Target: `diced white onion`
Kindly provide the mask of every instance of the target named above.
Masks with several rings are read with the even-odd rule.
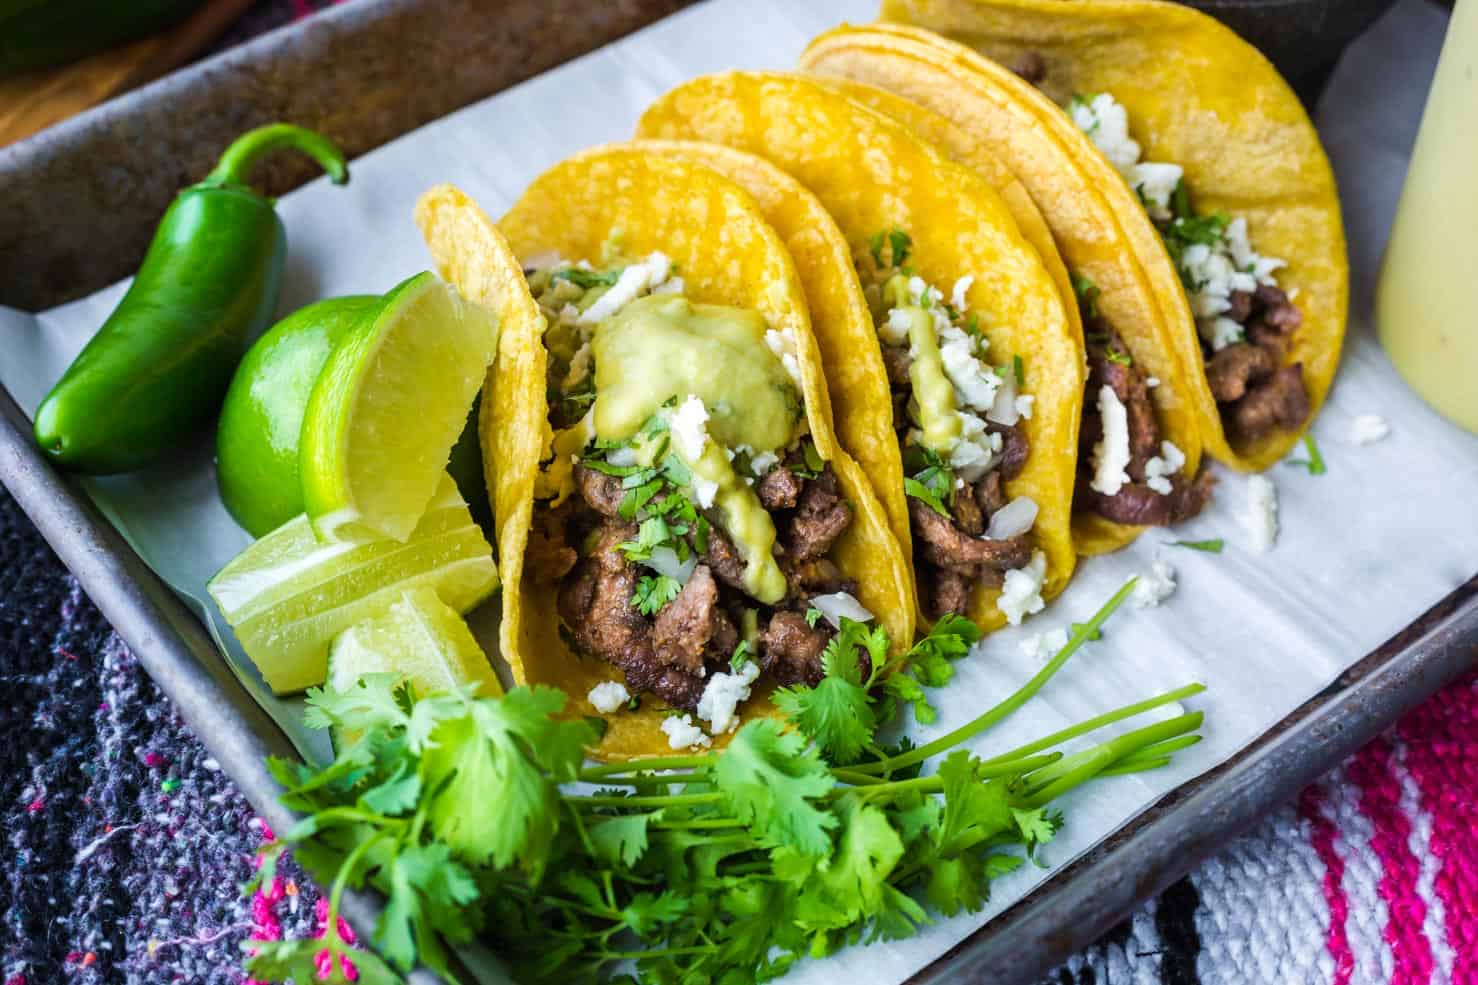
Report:
[[[819,610],[829,623],[840,630],[842,617],[858,622],[869,622],[874,618],[872,613],[867,609],[851,594],[844,592],[813,596],[810,601],[811,606]]]
[[[650,557],[643,564],[662,575],[673,578],[684,585],[688,582],[697,564],[697,556],[691,554],[686,561],[679,561],[674,550],[666,546],[660,546],[652,550]]]
[[[1038,514],[1038,504],[1030,497],[1017,497],[991,515],[985,538],[995,540],[1003,540],[1012,538],[1028,532],[1032,527]]]

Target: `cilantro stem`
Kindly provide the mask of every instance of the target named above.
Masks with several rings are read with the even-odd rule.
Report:
[[[1193,712],[1132,731],[1087,750],[1068,757],[1041,771],[1041,776],[1032,777],[1032,789],[1025,795],[1029,806],[1040,807],[1143,748],[1199,728],[1204,717],[1201,712]]]
[[[721,818],[707,818],[673,821],[656,821],[651,823],[651,827],[663,830],[706,830],[732,828],[744,828],[745,824],[734,818],[725,817]]]
[[[338,916],[342,894],[358,863],[373,845],[380,841],[384,836],[377,833],[363,839],[351,850],[338,870],[331,888],[325,923],[325,932],[324,937],[342,943],[338,930]]]
[[[578,773],[578,779],[585,782],[604,782],[608,777],[655,770],[700,769],[711,767],[714,761],[712,753],[701,755],[639,758],[622,762],[601,764],[583,769]]]
[[[1013,713],[1037,693],[1081,646],[1096,634],[1099,628],[1128,598],[1138,579],[1130,578],[1088,621],[1077,625],[1069,641],[1048,664],[1016,692],[972,721],[939,738],[896,757],[851,767],[857,772],[870,773],[888,772],[929,759],[991,728]]]
[[[1199,743],[1203,738],[1197,734],[1190,734],[1147,746],[1140,749],[1116,763],[1110,768],[1115,775],[1135,772],[1168,764],[1173,753]]]
[[[1128,759],[1104,769],[1097,774],[1098,777],[1129,775],[1161,768],[1170,764],[1172,759],[1169,755],[1147,759]]]
[[[857,786],[874,785],[884,782],[881,778],[862,773],[850,768],[833,768],[831,771],[833,776],[840,781]]]
[[[572,805],[582,807],[668,807],[697,806],[718,803],[724,799],[724,793],[706,793],[652,796],[567,796],[563,799]]]
[[[1205,685],[1194,683],[1140,702],[1125,706],[1084,721],[995,757],[984,760],[987,765],[1013,761],[1022,757],[1051,747],[1127,718],[1133,717],[1158,707],[1176,702],[1204,691]]]

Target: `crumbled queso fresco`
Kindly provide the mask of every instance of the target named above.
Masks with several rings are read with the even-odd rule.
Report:
[[[1094,473],[1089,485],[1092,489],[1106,496],[1115,496],[1130,479],[1126,470],[1131,460],[1127,410],[1110,385],[1103,384],[1096,399],[1102,425],[1102,437],[1091,450]]]
[[[1230,295],[1237,291],[1254,292],[1259,284],[1276,285],[1274,272],[1287,264],[1284,260],[1259,255],[1250,244],[1245,217],[1236,217],[1219,229],[1204,223],[1198,231],[1210,242],[1192,242],[1179,251],[1177,262],[1202,337],[1215,352],[1243,338],[1242,326],[1222,315],[1231,308]],[[1075,96],[1068,107],[1073,120],[1135,190],[1151,218],[1162,225],[1176,221],[1171,201],[1184,175],[1181,167],[1174,164],[1141,161],[1141,146],[1130,136],[1127,112],[1108,92],[1087,97]]]
[[[1246,523],[1251,534],[1252,546],[1260,552],[1267,552],[1274,546],[1278,532],[1276,490],[1271,480],[1262,475],[1252,475],[1247,481],[1247,506]]]
[[[684,714],[680,716],[674,715],[665,718],[660,729],[668,738],[669,748],[678,750],[710,746],[711,739],[693,720],[691,714]]]
[[[1176,589],[1175,570],[1164,560],[1156,560],[1152,564],[1149,572],[1140,574],[1130,599],[1131,605],[1138,609],[1154,607],[1172,595]]]
[[[708,722],[712,733],[718,734],[736,729],[739,724],[738,705],[750,697],[752,685],[761,672],[758,664],[750,660],[734,673],[715,673],[710,677],[696,708],[698,718]]]
[[[1364,414],[1355,417],[1350,426],[1349,435],[1349,442],[1358,446],[1365,446],[1385,439],[1390,433],[1390,426],[1383,417],[1373,414]]]
[[[1070,637],[1067,630],[1061,627],[1040,633],[1033,634],[1023,639],[1020,644],[1022,652],[1027,656],[1045,664],[1068,644]]]
[[[603,714],[611,714],[621,709],[630,701],[631,696],[625,685],[619,681],[612,680],[600,683],[591,689],[587,696],[589,703],[599,712]]]
[[[1041,611],[1045,604],[1041,594],[1046,572],[1046,559],[1043,551],[1035,550],[1028,566],[1006,572],[997,605],[1011,625],[1019,625],[1025,616]]]

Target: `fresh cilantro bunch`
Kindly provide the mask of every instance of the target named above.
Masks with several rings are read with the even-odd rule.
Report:
[[[653,983],[735,983],[771,980],[799,961],[848,946],[907,937],[938,913],[976,912],[987,903],[991,882],[1033,858],[1065,822],[1049,801],[1094,777],[1155,768],[1198,738],[1201,714],[1182,714],[1066,756],[1052,747],[1202,690],[1196,684],[1122,708],[988,758],[961,747],[1028,701],[1131,593],[1132,580],[1025,686],[972,721],[921,746],[882,747],[876,731],[907,701],[919,712],[923,687],[945,683],[980,632],[966,620],[947,620],[892,666],[882,631],[846,621],[824,657],[826,676],[816,688],[790,687],[776,698],[785,719],[751,718],[720,751],[581,767],[582,746],[597,737],[592,723],[555,720],[564,696],[547,688],[518,688],[495,700],[458,694],[415,697],[382,676],[367,677],[346,693],[313,692],[313,722],[362,735],[322,771],[275,761],[288,804],[307,815],[272,852],[291,847],[313,874],[331,885],[329,934],[321,940],[261,944],[247,968],[255,978],[315,980],[315,955],[327,949],[332,968],[349,949],[334,931],[341,889],[369,882],[389,899],[372,941],[386,959],[353,951],[363,983],[391,982],[419,960],[451,979],[446,947],[478,936],[511,962],[520,982],[601,983],[628,973]]]

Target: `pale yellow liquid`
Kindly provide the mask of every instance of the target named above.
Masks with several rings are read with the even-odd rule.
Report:
[[[1376,304],[1380,340],[1401,375],[1435,409],[1469,431],[1478,433],[1478,0],[1459,0],[1451,19],[1418,136],[1378,286]]]

